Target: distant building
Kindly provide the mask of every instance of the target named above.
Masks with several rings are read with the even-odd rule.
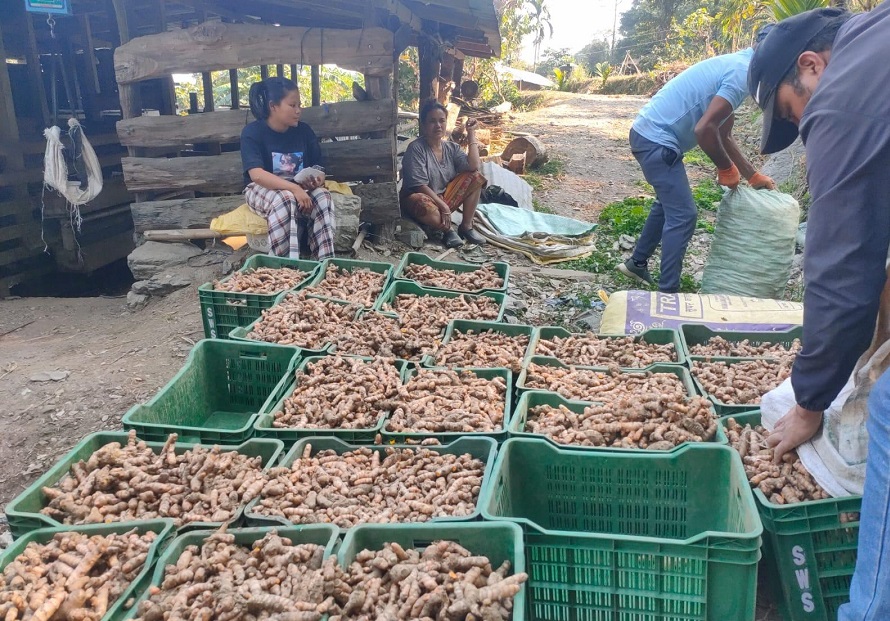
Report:
[[[498,64],[495,67],[500,77],[510,79],[516,84],[520,91],[533,91],[542,90],[548,88],[555,88],[556,84],[549,79],[536,73],[513,68]]]

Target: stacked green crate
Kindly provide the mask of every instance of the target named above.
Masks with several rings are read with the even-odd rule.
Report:
[[[858,496],[833,498],[782,505],[772,503],[757,487],[753,491],[764,529],[764,568],[777,597],[781,614],[790,621],[835,621],[840,606],[848,601],[852,576],[855,569],[862,497]],[[723,424],[732,417],[741,425],[749,424],[753,427],[761,423],[760,411],[723,418]]]
[[[135,429],[140,439],[162,442],[172,433],[178,433],[180,441],[191,442],[234,444],[243,442],[253,436],[253,426],[258,414],[280,398],[301,355],[298,348],[258,342],[203,340],[194,347],[181,370],[147,403],[134,406],[122,418],[124,429]]]
[[[240,293],[216,290],[212,282],[200,286],[198,290],[205,337],[226,339],[233,329],[249,325],[260,316],[263,310],[271,307],[277,303],[277,299],[283,291],[266,294]],[[258,268],[287,268],[296,269],[307,273],[307,277],[291,290],[298,290],[305,287],[315,277],[320,266],[319,262],[294,259],[264,255],[254,255],[247,260],[239,272],[251,272]],[[226,282],[230,276],[220,282]]]
[[[688,444],[669,452],[643,452],[625,453],[558,448],[545,440],[510,439],[501,447],[492,476],[485,487],[480,502],[485,519],[514,521],[524,527],[526,566],[530,576],[527,592],[530,617],[539,620],[592,619],[645,619],[653,621],[711,621],[715,620],[754,621],[761,526],[740,459],[732,449],[721,445]]]

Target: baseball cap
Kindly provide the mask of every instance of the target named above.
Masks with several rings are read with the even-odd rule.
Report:
[[[774,25],[755,49],[749,68],[748,87],[751,96],[763,111],[763,129],[761,145],[761,153],[768,154],[783,150],[793,143],[798,135],[798,127],[793,123],[775,116],[776,95],[780,84],[813,38],[845,12],[836,8],[825,8],[808,11],[788,18]]]

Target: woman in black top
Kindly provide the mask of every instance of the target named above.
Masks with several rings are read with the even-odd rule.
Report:
[[[300,234],[308,227],[309,250],[313,259],[320,260],[334,256],[334,210],[330,193],[324,187],[325,176],[321,168],[321,151],[318,138],[309,126],[301,122],[301,102],[298,87],[291,79],[272,77],[251,85],[249,97],[251,111],[256,120],[245,127],[241,134],[241,152],[244,174],[246,200],[251,211],[267,218],[272,255],[300,258]]]

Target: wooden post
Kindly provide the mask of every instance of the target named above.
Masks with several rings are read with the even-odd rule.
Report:
[[[213,83],[212,78],[212,72],[202,72],[203,98],[203,110],[205,113],[214,111]]]
[[[297,65],[295,64],[291,64],[289,65],[290,69],[290,79],[296,83],[298,83],[298,74]]]
[[[50,116],[40,60],[39,50],[37,45],[35,33],[33,26],[31,13],[23,12],[27,29],[28,42],[27,51],[27,62],[35,100],[40,107],[40,112],[44,127],[49,127],[50,121]]]
[[[455,58],[454,66],[453,70],[452,79],[455,85],[454,92],[459,94],[464,72],[464,58]]]
[[[127,119],[140,116],[142,111],[141,96],[139,85],[135,84],[125,84],[119,85],[119,94],[123,119]],[[128,3],[127,0],[111,0],[114,7],[120,40],[121,46],[130,40],[129,20],[127,10]],[[135,148],[129,148],[130,156],[136,155]]]
[[[435,87],[440,65],[440,50],[438,50],[436,44],[429,39],[425,37],[420,40],[418,47],[419,57],[419,96],[421,103],[427,99],[436,97]]]
[[[261,75],[261,79],[265,80],[266,79],[270,76],[269,70],[269,66],[267,65],[261,65],[260,68]]]
[[[320,69],[319,65],[312,65],[310,69],[311,73],[311,100],[312,106],[319,106],[321,102]]]
[[[235,110],[240,109],[240,98],[238,76],[238,69],[229,69],[230,84],[231,104],[231,109]]]
[[[277,77],[285,77],[285,68],[284,70],[285,65],[278,63],[280,64],[276,64],[276,73]]]
[[[101,87],[98,74],[98,61],[96,57],[95,52],[89,15],[86,14],[82,16],[82,25],[84,37],[84,54],[91,87],[93,93],[97,94],[101,93]]]

